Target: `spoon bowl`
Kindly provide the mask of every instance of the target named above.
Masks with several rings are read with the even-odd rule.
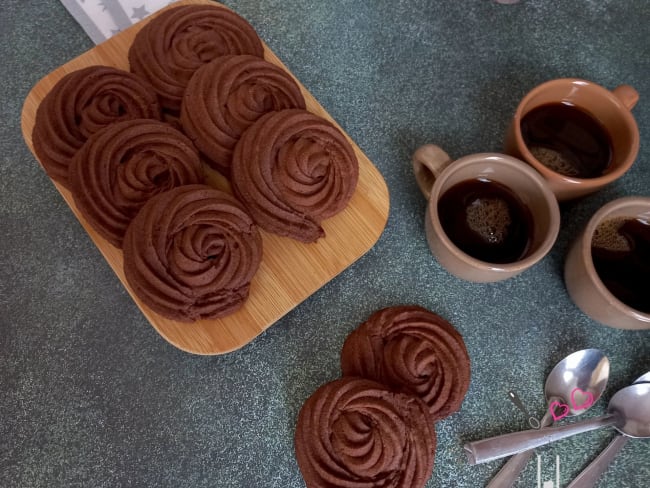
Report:
[[[650,371],[649,371],[635,380],[634,383],[634,384],[645,383],[650,383]]]
[[[624,435],[633,438],[650,438],[650,383],[637,383],[622,389],[613,396],[608,405],[608,412],[616,417],[616,421],[614,424],[615,429]]]
[[[568,356],[555,366],[547,378],[545,385],[545,396],[549,405],[555,400],[567,406],[569,416],[574,416],[583,413],[600,398],[606,387],[609,375],[610,364],[603,352],[597,349],[584,349],[576,352]],[[586,398],[589,403],[581,402],[577,403],[573,402],[576,392]]]

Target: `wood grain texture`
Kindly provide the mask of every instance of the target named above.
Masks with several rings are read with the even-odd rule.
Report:
[[[76,207],[70,192],[57,183],[53,183],[79,220],[143,313],[159,334],[171,344],[187,352],[206,355],[221,354],[235,350],[248,343],[369,250],[379,238],[386,224],[389,208],[388,191],[383,177],[358,147],[296,78],[304,96],[308,110],[331,121],[346,135],[358,158],[360,172],[358,186],[347,208],[339,214],[323,222],[326,237],[313,244],[305,244],[286,238],[262,232],[264,251],[263,261],[252,283],[249,299],[241,310],[225,318],[199,321],[191,324],[177,322],[158,315],[140,302],[128,285],[124,277],[122,252],[98,235],[83,218]],[[56,83],[66,74],[90,65],[100,64],[128,70],[127,52],[137,32],[150,18],[135,25],[53,71],[37,83],[26,98],[22,113],[22,132],[28,146],[33,154],[32,134],[36,112],[39,104]],[[228,189],[228,182],[205,165],[209,183],[222,189]],[[291,73],[264,43],[265,59],[281,67]],[[185,0],[174,4],[217,4],[208,0]]]

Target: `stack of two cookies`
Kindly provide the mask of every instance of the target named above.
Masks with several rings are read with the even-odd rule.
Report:
[[[295,436],[296,457],[308,488],[376,487],[405,488],[423,487],[432,473],[436,444],[434,423],[459,410],[470,384],[470,360],[462,337],[446,320],[420,306],[399,306],[379,310],[349,335],[344,344],[341,355],[342,378],[322,386],[307,400],[299,414]]]

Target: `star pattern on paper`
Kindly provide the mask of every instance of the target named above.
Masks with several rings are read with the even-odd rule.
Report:
[[[149,16],[149,12],[146,10],[145,5],[140,6],[142,7],[134,7],[133,9],[133,13],[131,17],[132,18],[140,20],[144,19],[148,14]]]
[[[108,9],[108,5],[106,4],[110,1],[108,0],[100,0],[98,3],[99,6],[102,7],[102,11],[106,11]]]

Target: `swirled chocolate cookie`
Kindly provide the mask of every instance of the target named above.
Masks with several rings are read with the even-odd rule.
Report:
[[[434,420],[439,420],[459,410],[470,383],[470,360],[462,337],[451,324],[439,316],[421,307],[415,306],[397,306],[379,310],[349,335],[344,344],[341,356],[341,367],[344,375],[365,377],[385,384],[394,389],[419,396],[427,405]]]
[[[262,241],[256,226],[241,204],[231,195],[204,185],[185,185],[157,195],[148,201],[129,225],[124,240],[124,270],[127,281],[133,291],[146,305],[159,314],[178,321],[186,321],[222,317],[239,309],[248,297],[251,281],[260,264],[262,253]]]
[[[105,238],[114,245],[121,248],[124,235],[129,224],[146,202],[155,195],[181,185],[202,183],[204,179],[198,152],[187,137],[167,124],[154,120],[136,119],[113,124],[91,136],[74,158],[69,168],[68,179],[76,206],[92,226]]]
[[[295,451],[298,463],[308,488],[412,488],[423,487],[432,473],[436,444],[436,434],[426,406],[418,397],[394,392],[385,386],[370,380],[347,377],[323,385],[304,404],[299,414],[295,435]]]
[[[35,152],[50,177],[68,188],[68,167],[73,157],[89,137],[110,124],[131,119],[160,119],[161,115],[157,99],[150,86],[144,81],[132,73],[106,66],[91,66],[66,75],[54,86],[41,102],[37,110],[32,137]]]
[[[245,132],[236,147],[233,158],[231,179],[234,193],[246,206],[259,226],[268,231],[305,242],[313,242],[325,235],[320,222],[338,213],[346,207],[356,188],[359,172],[357,158],[348,140],[337,128],[325,119],[303,110],[294,109],[266,114]]]
[[[191,77],[198,68],[218,57],[231,54],[248,54],[263,58],[263,46],[254,28],[244,19],[232,11],[222,7],[209,5],[186,5],[168,9],[155,17],[138,32],[128,54],[131,71],[141,76],[149,81],[158,95],[164,109],[176,115],[180,109],[182,96]]]
[[[200,68],[191,79],[184,96],[181,113],[181,122],[184,130],[203,154],[207,157],[210,164],[224,175],[229,176],[233,151],[243,132],[262,116],[270,112],[291,108],[305,108],[305,102],[299,87],[290,75],[281,68],[260,58],[248,55],[222,57]]]

